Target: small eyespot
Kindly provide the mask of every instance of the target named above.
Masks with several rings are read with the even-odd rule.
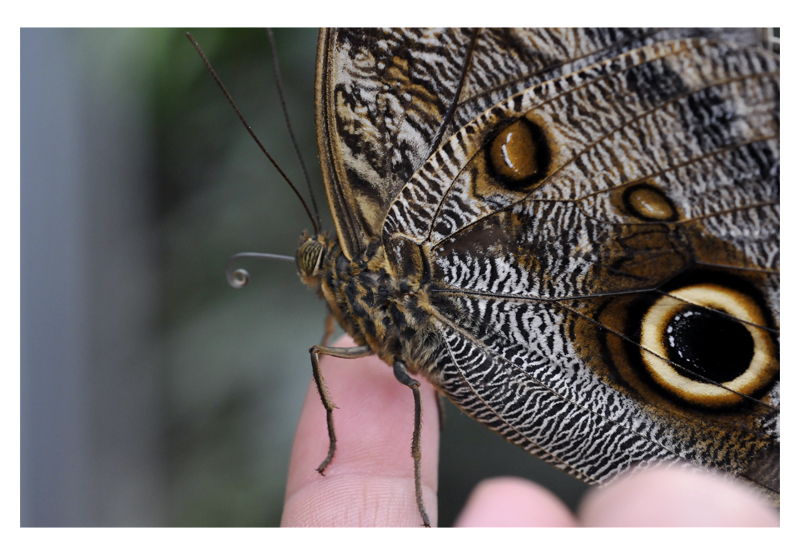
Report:
[[[540,126],[527,119],[523,118],[515,121],[500,131],[491,141],[488,148],[488,160],[500,185],[514,191],[526,190],[540,181],[548,174],[551,158],[551,150],[544,132]]]
[[[632,215],[640,219],[647,221],[661,221],[670,222],[678,220],[678,212],[673,203],[661,189],[649,184],[639,184],[628,187],[623,194],[623,202],[627,211]]]
[[[771,382],[778,372],[777,351],[774,341],[765,327],[767,323],[760,307],[750,296],[736,290],[715,284],[696,284],[672,291],[655,302],[647,311],[641,323],[641,355],[650,377],[667,392],[693,404],[710,407],[723,407],[732,406],[763,389]]]

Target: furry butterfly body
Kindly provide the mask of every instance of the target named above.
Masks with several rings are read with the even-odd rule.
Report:
[[[423,375],[460,408],[513,443],[589,483],[607,484],[628,469],[656,464],[683,465],[720,470],[743,479],[777,501],[779,489],[779,69],[777,56],[754,45],[754,33],[698,30],[413,30],[323,30],[318,45],[317,124],[323,176],[338,235],[304,235],[297,257],[301,278],[327,301],[333,316],[361,347],[344,353],[318,346],[311,350],[315,378],[329,413],[332,447],[321,471],[335,454],[332,408],[318,365],[318,354],[352,357],[375,353],[392,366],[401,382],[414,388],[407,371]]]

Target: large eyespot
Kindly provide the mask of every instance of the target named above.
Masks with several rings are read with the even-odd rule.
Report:
[[[648,309],[641,323],[641,354],[647,370],[654,381],[666,391],[690,403],[710,407],[725,407],[734,405],[766,387],[778,372],[777,352],[774,342],[766,328],[767,321],[759,305],[749,296],[736,290],[716,284],[697,284],[677,289],[662,297]]]

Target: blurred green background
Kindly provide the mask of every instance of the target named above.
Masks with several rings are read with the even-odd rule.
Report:
[[[302,208],[241,125],[181,29],[21,29],[21,525],[30,526],[275,526],[279,524],[291,443],[311,371],[307,349],[321,337],[326,309],[298,280],[293,264],[279,261],[249,262],[252,282],[244,291],[228,287],[222,271],[229,255],[245,250],[293,255],[300,232],[309,225]],[[512,446],[449,406],[442,440],[439,497],[441,526],[451,524],[472,488],[483,477],[509,474],[529,477],[549,487],[574,507],[586,486]],[[273,78],[266,32],[260,29],[191,29],[262,142],[295,182],[302,184],[302,176],[287,134]],[[314,76],[317,30],[276,29],[275,34],[289,110],[328,229],[332,229],[321,182],[314,127]]]

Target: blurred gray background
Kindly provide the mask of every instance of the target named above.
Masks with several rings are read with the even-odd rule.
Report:
[[[311,371],[307,349],[322,336],[325,309],[298,280],[292,263],[273,261],[249,263],[252,282],[244,291],[228,288],[222,271],[230,254],[249,250],[292,255],[307,221],[302,208],[244,130],[186,38],[184,29],[21,29],[21,526],[275,526],[279,524],[291,443]],[[439,496],[441,525],[450,525],[472,488],[482,477],[512,474],[542,482],[574,507],[586,487],[495,436],[450,406],[442,439]],[[302,177],[287,134],[273,78],[265,30],[192,30],[264,145],[297,183]],[[316,151],[313,108],[316,29],[275,30],[289,112],[330,230]]]

